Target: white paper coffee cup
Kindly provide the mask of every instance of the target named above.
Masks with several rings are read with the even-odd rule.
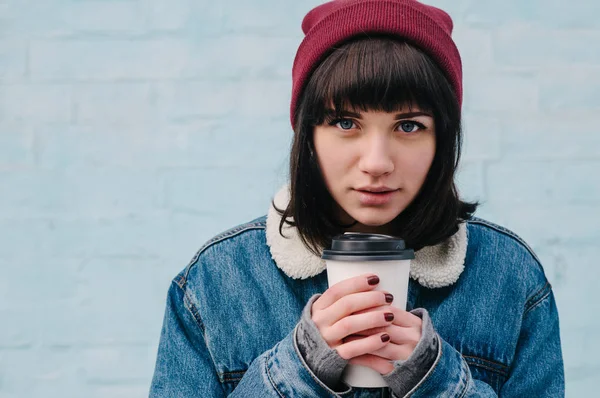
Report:
[[[355,233],[347,233],[333,238],[331,250],[324,250],[323,257],[326,262],[329,287],[343,280],[357,276],[370,273],[377,275],[381,281],[374,290],[386,291],[394,296],[393,306],[406,310],[410,269],[410,262],[414,257],[414,251],[406,248],[402,239],[386,235]],[[351,386],[370,388],[386,387],[387,383],[379,373],[367,367],[356,365],[348,365],[344,371],[342,378],[345,383]]]

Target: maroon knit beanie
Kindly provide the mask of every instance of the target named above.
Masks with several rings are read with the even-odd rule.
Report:
[[[460,56],[457,48],[451,37],[453,26],[452,18],[443,10],[412,0],[333,0],[311,10],[303,20],[302,27],[305,37],[300,45],[295,58],[292,73],[293,82],[291,108],[291,121],[294,126],[295,113],[300,96],[313,71],[332,47],[352,37],[372,33],[383,33],[403,39],[421,49],[435,61],[445,74],[454,90],[460,106],[462,102],[462,69]]]

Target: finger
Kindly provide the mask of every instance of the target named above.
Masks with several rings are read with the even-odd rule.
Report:
[[[350,335],[343,339],[342,338],[343,343],[351,342],[352,341],[359,340],[364,338],[364,336],[352,335]]]
[[[382,306],[377,307],[373,307],[369,308],[354,312],[353,314],[360,314],[364,313],[373,312],[379,310],[387,309],[390,305],[392,303],[387,303],[386,301],[386,304]],[[387,293],[386,291],[385,293]]]
[[[390,326],[377,327],[361,331],[355,333],[355,335],[360,337],[369,336],[376,334],[383,333],[387,333],[387,332],[390,327],[394,327],[394,325],[390,325]]]
[[[350,315],[345,317],[338,321],[330,327],[325,329],[322,333],[325,340],[334,342],[342,339],[350,335],[366,329],[391,325],[393,319],[393,313],[380,311],[381,312],[376,312],[357,315]]]
[[[386,328],[385,332],[390,335],[391,341],[395,344],[411,344],[416,345],[419,341],[421,337],[421,330],[416,328],[409,328],[395,325],[391,325]]]
[[[413,352],[416,345],[404,344],[406,345],[399,345],[394,343],[390,341],[391,342],[379,350],[369,353],[381,358],[389,360],[406,360]],[[364,337],[360,337],[355,335],[353,335],[343,339],[343,343],[364,339]]]
[[[394,367],[390,361],[374,355],[367,354],[350,359],[349,363],[355,365],[359,365],[368,367],[378,372],[383,375],[387,374],[393,371]]]
[[[422,324],[422,319],[415,315],[409,312],[399,308],[390,305],[390,309],[394,314],[394,324],[399,326],[408,327],[416,327],[420,328]]]
[[[371,354],[388,360],[407,360],[410,356],[414,350],[415,346],[408,344],[403,344],[399,345],[397,344],[391,343],[375,351],[372,351]]]
[[[389,343],[389,335],[385,334],[376,335],[344,343],[335,348],[338,353],[342,358],[347,359],[362,355],[379,350]]]
[[[380,291],[369,291],[365,292],[353,293],[343,297],[327,308],[318,312],[313,311],[313,320],[320,328],[332,325],[344,318],[349,316],[354,313],[361,311],[367,308],[376,307],[380,307],[393,301],[393,296],[388,293]],[[372,326],[367,325],[364,329],[381,325],[377,324]]]
[[[354,293],[372,290],[379,284],[379,277],[373,274],[366,274],[351,278],[341,281],[328,288],[313,304],[313,310],[321,310],[326,308],[336,302],[341,298],[349,294]]]

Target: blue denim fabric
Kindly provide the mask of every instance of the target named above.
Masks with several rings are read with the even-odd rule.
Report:
[[[150,397],[305,397],[339,397],[317,379],[303,361],[295,343],[294,331],[304,305],[313,294],[323,292],[327,287],[326,272],[304,280],[291,279],[280,270],[272,260],[265,236],[265,217],[224,232],[206,243],[189,264],[173,281],[169,290],[155,371],[150,392]],[[426,308],[441,339],[441,354],[428,374],[411,392],[411,397],[564,397],[564,376],[557,309],[552,289],[538,260],[526,244],[510,231],[475,217],[467,225],[468,245],[464,271],[456,283],[445,288],[427,289],[411,279],[409,287],[408,309]],[[342,397],[380,397],[389,394],[381,389],[353,388]]]

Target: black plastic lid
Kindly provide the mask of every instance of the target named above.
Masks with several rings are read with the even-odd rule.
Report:
[[[339,235],[333,238],[331,249],[325,250],[323,252],[322,258],[326,260],[353,261],[377,261],[414,259],[414,251],[411,249],[406,249],[405,243],[403,239],[388,235],[348,232],[342,235]]]

